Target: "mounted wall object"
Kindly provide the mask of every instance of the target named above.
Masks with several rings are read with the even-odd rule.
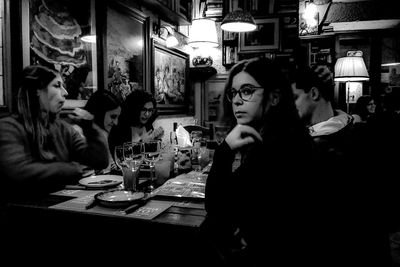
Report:
[[[350,96],[350,83],[353,82],[369,81],[369,75],[365,63],[363,59],[363,51],[348,51],[347,56],[338,59],[335,65],[334,74],[334,82],[346,82],[346,94],[347,112],[349,112]]]
[[[161,25],[159,20],[158,24],[156,23],[153,24],[153,30],[154,34],[158,36],[160,38],[165,39],[165,43],[168,48],[174,47],[180,44],[178,40],[174,34],[174,30],[171,26],[165,25]],[[162,37],[166,35],[166,37],[164,38]],[[166,30],[166,34],[165,32]]]
[[[313,0],[307,0],[303,2],[305,6],[300,6],[299,9],[301,8],[304,12],[299,13],[300,18],[299,29],[299,35],[309,35],[318,34],[319,18],[319,13],[316,5]]]
[[[246,11],[244,11],[241,9],[237,9],[227,14],[224,18],[221,23],[221,29],[226,31],[235,32],[246,32],[253,31],[257,28],[256,23],[253,17],[250,12]]]
[[[193,20],[190,29],[189,36],[189,40],[188,44],[197,51],[193,54],[197,54],[192,60],[192,64],[195,66],[211,66],[213,62],[209,52],[209,48],[214,48],[219,46],[216,27],[214,20],[201,18]]]

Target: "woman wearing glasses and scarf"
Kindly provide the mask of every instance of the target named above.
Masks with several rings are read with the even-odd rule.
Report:
[[[277,65],[269,59],[255,58],[238,62],[231,70],[225,87],[224,106],[224,121],[230,123],[232,129],[215,152],[212,167],[208,176],[206,187],[205,202],[208,218],[203,226],[209,244],[216,249],[218,257],[227,266],[292,266],[289,262],[300,263],[299,248],[289,250],[288,243],[297,241],[303,224],[302,220],[304,204],[303,198],[305,181],[299,177],[306,177],[305,159],[310,160],[312,143],[307,131],[299,118],[288,81]],[[239,167],[234,162],[238,154],[241,158]]]
[[[164,133],[162,126],[154,130],[153,123],[158,115],[156,102],[152,94],[149,93],[142,90],[137,90],[129,94],[122,105],[121,112],[118,125],[111,130],[110,139],[111,149],[118,145],[121,145],[125,142],[134,142],[143,141],[160,140]]]

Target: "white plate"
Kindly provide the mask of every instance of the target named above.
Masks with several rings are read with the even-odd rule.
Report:
[[[115,207],[125,206],[144,198],[145,194],[146,193],[140,192],[135,192],[127,190],[119,189],[114,189],[116,190],[111,190],[103,192],[101,192],[95,195],[95,199],[101,204],[106,206]]]
[[[100,188],[116,186],[122,183],[123,182],[123,178],[122,176],[114,175],[99,175],[95,176],[92,176],[79,180],[79,184],[89,188]]]

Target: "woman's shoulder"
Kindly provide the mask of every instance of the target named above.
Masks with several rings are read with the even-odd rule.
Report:
[[[4,129],[6,127],[23,127],[23,125],[17,118],[17,116],[11,115],[9,116],[7,116],[0,119],[0,129]]]

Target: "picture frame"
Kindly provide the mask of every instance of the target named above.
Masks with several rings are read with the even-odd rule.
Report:
[[[153,77],[152,92],[156,100],[158,109],[160,115],[166,115],[187,114],[188,112],[189,86],[189,55],[186,53],[177,49],[168,48],[153,40],[153,62],[152,71]]]
[[[112,1],[108,3],[106,14],[107,14],[106,29],[104,44],[104,65],[105,72],[104,79],[105,89],[110,91],[123,101],[132,91],[139,90],[150,91],[150,40],[150,18],[140,11],[119,2]]]
[[[1,27],[0,34],[0,46],[2,51],[0,61],[1,66],[0,73],[0,117],[2,117],[10,114],[12,110],[12,95],[11,74],[12,70],[11,59],[11,35],[10,6],[10,0],[5,0],[0,3],[1,7],[0,8],[1,13],[0,26]]]
[[[279,26],[280,22],[280,18],[262,18],[260,19],[255,19],[257,26],[257,30],[250,32],[240,33],[239,38],[239,53],[248,53],[264,51],[274,51],[279,50],[280,40],[280,28]]]
[[[21,22],[23,61],[23,67],[34,64],[39,64],[48,66],[59,71],[63,77],[68,95],[62,110],[69,110],[78,107],[83,107],[92,94],[98,89],[98,81],[97,44],[92,42],[85,42],[80,38],[87,35],[97,36],[96,25],[95,0],[67,1],[53,1],[47,5],[43,4],[41,0],[21,0]],[[64,24],[65,27],[57,26]],[[56,20],[58,23],[51,23]]]

